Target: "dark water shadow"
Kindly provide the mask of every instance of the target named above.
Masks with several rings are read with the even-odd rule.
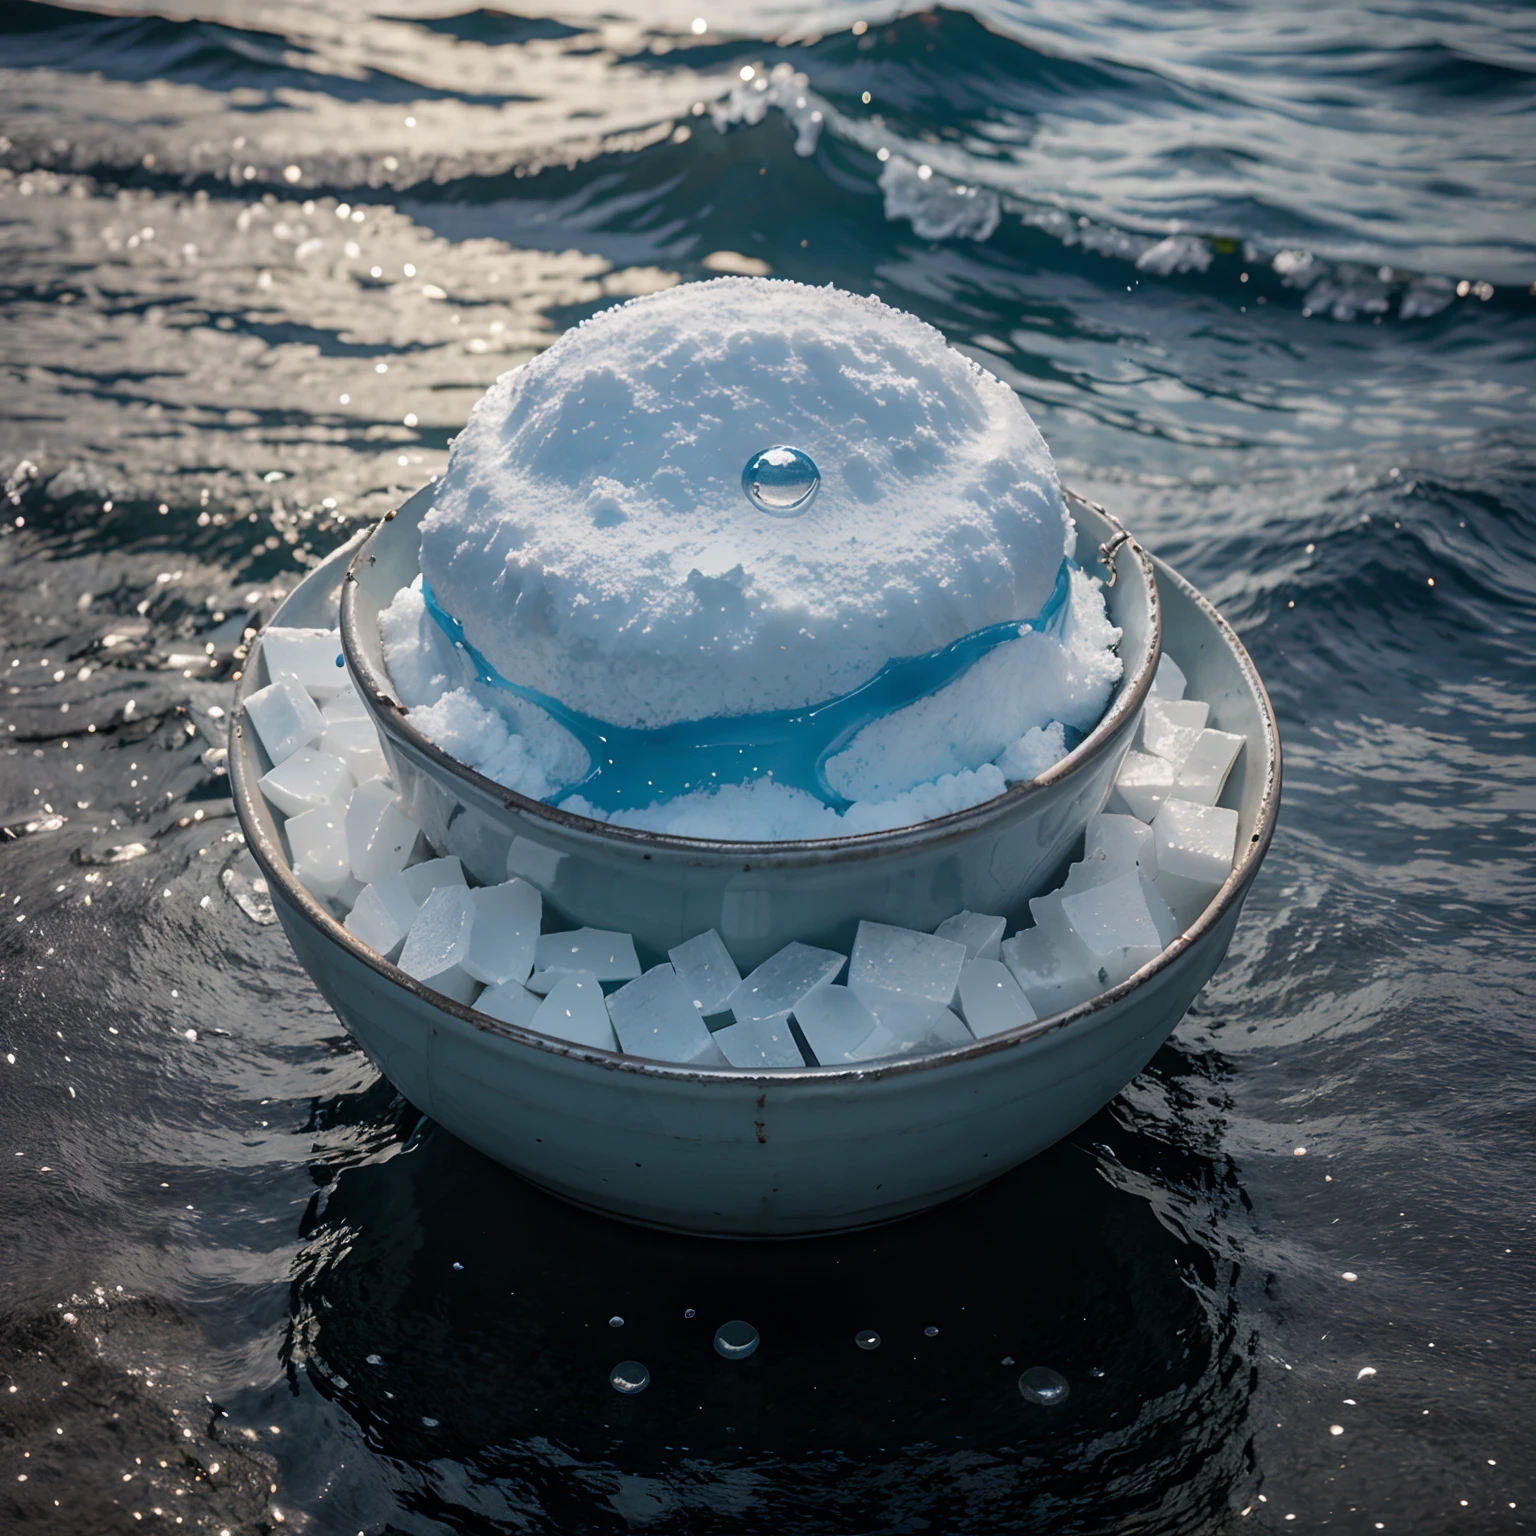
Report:
[[[1238,1267],[1158,1212],[1138,1185],[1148,1177],[1230,1197],[1230,1173],[1135,1129],[1124,1107],[1101,1115],[1074,1138],[967,1199],[924,1217],[848,1237],[764,1245],[682,1238],[615,1223],[561,1204],[426,1125],[392,1159],[344,1171],[311,1215],[293,1292],[289,1368],[352,1417],[375,1452],[411,1470],[415,1513],[466,1530],[607,1530],[654,1523],[670,1532],[907,1530],[1196,1531],[1221,1527],[1248,1465],[1246,1417],[1254,1375],[1235,1312]],[[741,1317],[760,1329],[762,1346],[746,1361],[722,1360],[711,1345],[716,1327]],[[1016,1383],[1035,1364],[1061,1372],[1072,1395],[1052,1409],[1025,1402]],[[608,1384],[611,1367],[632,1358],[652,1372],[647,1391],[623,1397]],[[861,1328],[881,1334],[877,1350],[855,1346]],[[1137,1174],[1123,1158],[1156,1161],[1156,1175]]]

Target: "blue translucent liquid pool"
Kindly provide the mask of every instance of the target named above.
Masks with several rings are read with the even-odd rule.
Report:
[[[827,782],[826,764],[867,726],[957,681],[976,661],[1031,630],[1047,632],[1066,618],[1073,561],[1063,558],[1048,600],[1034,618],[992,624],[926,654],[890,660],[870,680],[844,695],[798,708],[680,722],[649,729],[618,726],[589,716],[540,691],[506,679],[466,637],[461,623],[442,608],[425,580],[421,589],[428,613],[470,660],[481,683],[507,692],[542,709],[579,741],[592,764],[586,777],[557,791],[554,801],[578,791],[597,808],[609,812],[667,801],[697,790],[764,778],[807,792],[839,812],[850,803]]]

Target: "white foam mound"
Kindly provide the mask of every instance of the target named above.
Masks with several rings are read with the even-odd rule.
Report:
[[[422,569],[438,600],[502,675],[613,724],[638,726],[793,707],[846,693],[892,659],[927,652],[991,623],[1035,616],[1047,599],[1073,535],[1048,448],[1014,392],[947,344],[937,330],[872,298],[766,279],[727,278],[652,294],[595,316],[489,389],[455,443],[432,509],[422,523]],[[755,507],[741,491],[741,472],[752,454],[781,443],[808,452],[822,474],[820,493],[802,516],[780,520]]]

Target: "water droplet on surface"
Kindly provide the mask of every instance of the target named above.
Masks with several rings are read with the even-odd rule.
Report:
[[[633,1395],[645,1390],[650,1382],[650,1373],[647,1367],[638,1361],[629,1360],[620,1362],[610,1371],[609,1380],[614,1389],[624,1395]]]
[[[855,1336],[855,1343],[861,1350],[872,1350],[878,1348],[881,1342],[880,1334],[872,1330],[865,1329],[857,1332]]]
[[[714,1347],[722,1357],[733,1360],[745,1359],[755,1352],[760,1342],[758,1330],[749,1323],[741,1320],[733,1320],[722,1324],[714,1336]]]
[[[936,1337],[939,1331],[936,1326],[930,1325],[925,1327],[924,1332],[925,1336],[930,1337]]]
[[[1036,1366],[1026,1369],[1019,1378],[1018,1385],[1022,1397],[1028,1402],[1048,1407],[1058,1405],[1066,1401],[1070,1394],[1069,1383],[1057,1372],[1044,1366]]]
[[[624,1326],[624,1320],[621,1316],[615,1315],[609,1318],[608,1323],[611,1328],[618,1328]]]
[[[794,447],[777,445],[761,451],[748,460],[742,474],[743,491],[753,505],[775,517],[792,517],[803,513],[814,499],[820,484],[819,470],[809,455]]]
[[[690,1307],[684,1310],[684,1319],[690,1319],[694,1318],[696,1314],[694,1308]]]

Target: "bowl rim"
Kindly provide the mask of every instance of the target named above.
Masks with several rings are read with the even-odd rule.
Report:
[[[1245,897],[1272,840],[1277,823],[1282,781],[1281,737],[1271,701],[1254,664],[1231,626],[1196,588],[1164,562],[1156,561],[1163,575],[1202,611],[1233,655],[1260,708],[1260,731],[1266,751],[1265,777],[1254,827],[1229,876],[1202,912],[1168,947],[1122,983],[1073,1007],[968,1045],[914,1057],[856,1064],[765,1070],[672,1063],[589,1047],[493,1019],[430,989],[357,939],[294,877],[246,755],[255,749],[244,739],[245,700],[254,689],[254,670],[248,662],[236,684],[229,769],[233,802],[247,845],[273,892],[324,938],[420,1002],[480,1032],[519,1046],[621,1072],[722,1089],[749,1084],[755,1089],[832,1088],[848,1083],[903,1077],[953,1066],[1024,1046],[1066,1027],[1091,1025],[1096,1018],[1174,964],[1205,939]]]
[[[358,639],[357,601],[360,568],[372,560],[371,545],[384,524],[396,519],[398,508],[386,513],[359,542],[343,578],[340,600],[341,647],[374,725],[442,771],[470,786],[481,799],[499,800],[505,808],[569,833],[696,861],[702,856],[781,868],[823,864],[840,856],[851,860],[896,853],[962,837],[1012,817],[1020,803],[1077,773],[1110,747],[1147,698],[1162,652],[1162,616],[1155,569],[1146,550],[1109,510],[1063,486],[1063,498],[1092,510],[1110,524],[1111,536],[1100,545],[1099,558],[1113,580],[1118,579],[1117,559],[1128,551],[1148,593],[1149,641],[1145,660],[1085,739],[1039,776],[1008,785],[1003,792],[979,804],[900,828],[814,839],[744,840],[692,837],[618,825],[569,812],[511,790],[451,756],[412,724],[388,677],[379,675],[369,664]]]

